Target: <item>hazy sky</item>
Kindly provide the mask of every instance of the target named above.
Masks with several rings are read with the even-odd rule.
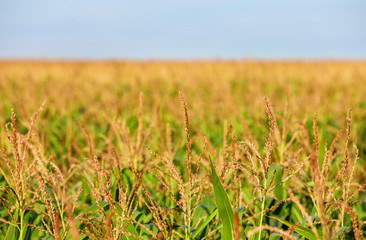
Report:
[[[144,1],[74,0],[51,1],[39,0],[0,0],[0,58],[123,58],[143,59],[150,58],[172,58],[176,59],[205,58],[352,58],[366,58],[366,0],[280,0],[265,1],[261,0],[244,1],[226,0],[149,0]]]

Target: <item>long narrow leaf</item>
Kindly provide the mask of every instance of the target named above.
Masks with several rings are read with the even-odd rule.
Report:
[[[198,227],[192,237],[195,238],[201,233],[204,229],[211,221],[217,214],[218,211],[216,209],[212,214],[203,221]]]
[[[229,240],[233,239],[233,232],[234,216],[233,211],[231,206],[227,195],[222,185],[214,167],[211,158],[210,160],[212,172],[211,176],[213,184],[214,189],[214,193],[217,207],[219,212],[219,216],[222,221],[223,226],[221,239]]]
[[[17,239],[18,237],[19,231],[18,233],[16,225],[17,223],[13,221],[11,222],[14,223],[14,225],[11,225],[9,226],[5,236],[4,240],[10,240]],[[18,219],[18,214],[19,213],[15,212],[14,217],[14,219]]]
[[[316,236],[312,231],[311,229],[302,226],[298,226],[294,231],[298,233],[304,237],[310,240],[317,240]],[[289,227],[291,227],[294,225],[283,219],[272,216],[268,216],[279,221]],[[321,239],[322,239],[322,235],[320,234],[318,234],[320,238]]]
[[[131,223],[130,222],[126,229],[126,232],[130,233],[132,235],[126,235],[122,236],[122,239],[125,240],[136,240],[138,239],[132,236],[134,236],[138,237],[139,235],[136,230],[133,224]]]

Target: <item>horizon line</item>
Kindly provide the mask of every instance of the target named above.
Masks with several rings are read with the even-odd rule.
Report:
[[[249,62],[366,62],[366,57],[290,57],[266,58],[260,57],[226,58],[222,57],[206,58],[158,58],[154,57],[148,58],[134,58],[122,57],[118,58],[114,57],[98,58],[84,58],[50,57],[52,58],[44,57],[0,57],[0,62],[66,62],[184,62]]]

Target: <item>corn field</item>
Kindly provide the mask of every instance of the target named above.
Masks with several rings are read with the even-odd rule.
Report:
[[[366,63],[354,61],[284,62],[269,61],[225,62],[157,62],[151,61],[79,62],[1,61],[0,66],[0,127],[0,239],[111,239],[116,240],[161,239],[248,239],[252,240],[271,239],[366,239]]]

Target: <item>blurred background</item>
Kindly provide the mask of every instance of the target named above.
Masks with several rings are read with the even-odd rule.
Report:
[[[323,58],[330,59],[344,58],[351,59],[364,59],[366,55],[366,1],[358,0],[353,1],[329,0],[316,1],[312,0],[241,1],[231,0],[123,1],[78,0],[50,1],[41,0],[23,1],[1,0],[0,5],[0,58],[5,59],[31,58],[52,59],[210,59],[214,58],[225,59],[315,59]]]

